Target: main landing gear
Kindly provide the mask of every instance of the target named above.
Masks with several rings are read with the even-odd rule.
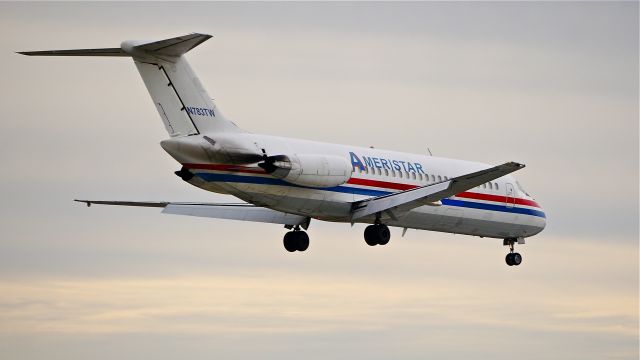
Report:
[[[515,252],[514,251],[514,246],[516,242],[521,243],[519,244],[524,244],[524,239],[521,238],[517,239],[509,238],[511,239],[505,239],[503,243],[505,246],[509,246],[510,247],[510,251],[506,256],[505,260],[506,260],[507,265],[512,266],[517,266],[521,264],[522,262],[522,257],[519,253]]]
[[[390,231],[388,227],[381,223],[377,222],[374,224],[366,227],[364,233],[365,242],[370,246],[381,245],[385,245],[389,242],[390,238]]]
[[[304,231],[300,230],[298,226],[293,230],[288,232],[284,235],[283,242],[285,249],[290,252],[301,251],[305,251],[309,246],[309,238],[308,234]]]

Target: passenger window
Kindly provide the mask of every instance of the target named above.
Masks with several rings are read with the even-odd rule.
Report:
[[[438,182],[441,182],[442,180],[442,179],[441,175],[438,175]]]
[[[446,180],[449,180],[447,176],[444,176],[445,181]]]
[[[398,174],[399,174],[399,178],[403,178],[403,174],[402,171],[399,171]]]
[[[489,182],[489,189],[491,189],[492,191],[493,187],[492,184],[493,183]]]
[[[386,169],[384,169],[385,176],[389,176],[389,171]]]
[[[414,181],[416,178],[416,174],[415,173],[411,173],[411,176]]]
[[[499,186],[498,183],[495,183],[495,189],[498,190],[499,190]]]
[[[391,172],[392,176],[395,177],[396,177],[396,173],[395,170],[392,169]]]
[[[436,181],[435,176],[436,175],[431,175],[431,181],[434,182]]]
[[[422,182],[423,178],[422,174],[418,174],[420,182],[421,180]]]

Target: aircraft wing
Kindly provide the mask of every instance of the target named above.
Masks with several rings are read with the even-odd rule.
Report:
[[[191,203],[169,202],[146,202],[124,201],[105,201],[83,200],[75,200],[73,201],[84,203],[89,207],[93,204],[100,205],[111,205],[126,206],[149,207],[163,208],[162,213],[224,219],[280,224],[294,226],[300,225],[304,227],[308,224],[308,218],[303,216],[281,212],[266,208],[244,203],[229,204],[209,203]]]
[[[395,193],[372,198],[352,203],[352,208],[351,219],[353,220],[381,212],[387,212],[393,217],[393,210],[403,211],[407,211],[420,206],[436,203],[443,199],[468,190],[487,182],[491,181],[525,167],[525,165],[513,162],[509,162],[491,168],[460,176],[445,181]]]

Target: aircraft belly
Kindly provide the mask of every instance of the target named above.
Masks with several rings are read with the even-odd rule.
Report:
[[[535,216],[516,215],[494,211],[464,208],[462,209],[450,206],[433,207],[429,206],[424,206],[413,210],[398,221],[389,221],[388,225],[434,231],[498,238],[503,238],[525,236],[531,236],[541,230]]]
[[[443,205],[445,206],[422,206],[405,213],[392,216],[386,213],[382,213],[382,220],[386,225],[442,232],[472,235],[484,237],[503,238],[536,235],[544,226],[544,220],[533,216],[503,212]],[[218,182],[216,188],[227,192],[247,202],[281,211],[310,217],[328,221],[345,222],[350,222],[351,203],[361,197],[351,193],[331,191],[292,186]],[[375,216],[369,216],[357,220],[358,223],[371,223],[375,222]]]
[[[331,192],[322,190],[297,187],[274,185],[233,183],[229,185],[235,190],[232,194],[248,202],[258,205],[267,206],[275,210],[318,218],[331,221],[339,221],[347,219],[351,208],[350,203],[353,198],[353,194]]]

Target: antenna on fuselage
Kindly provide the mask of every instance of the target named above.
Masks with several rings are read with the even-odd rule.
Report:
[[[433,156],[433,155],[429,147],[427,147],[427,148],[429,155],[429,156]]]

